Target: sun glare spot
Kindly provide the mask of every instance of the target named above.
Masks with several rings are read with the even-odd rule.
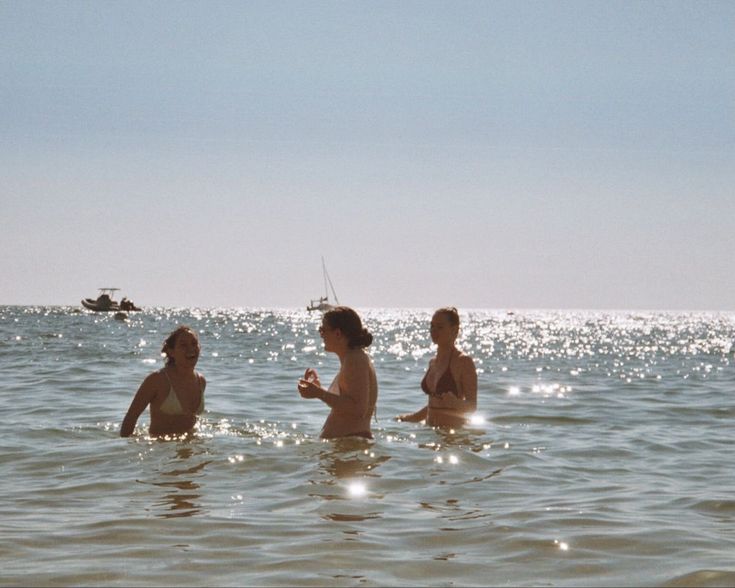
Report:
[[[519,387],[517,386],[511,386],[508,390],[508,395],[511,396],[519,396],[521,392]]]
[[[471,425],[475,425],[476,426],[485,424],[486,420],[484,416],[480,414],[475,414],[470,417],[469,421]]]
[[[360,497],[365,496],[367,492],[367,488],[363,482],[356,481],[349,484],[348,489],[350,496],[355,497]]]

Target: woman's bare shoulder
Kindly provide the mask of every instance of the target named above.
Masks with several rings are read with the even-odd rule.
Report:
[[[168,380],[164,372],[165,368],[152,372],[148,374],[144,380],[143,385],[155,391],[168,387]]]
[[[358,365],[365,363],[370,363],[370,356],[366,353],[364,349],[358,349],[352,349],[346,354],[345,354],[343,362]]]
[[[461,366],[465,368],[470,368],[474,369],[475,365],[474,361],[471,356],[461,351],[458,356],[458,360]]]
[[[344,356],[343,365],[346,367],[354,367],[358,368],[372,365],[369,355],[362,349],[355,349],[352,350]]]

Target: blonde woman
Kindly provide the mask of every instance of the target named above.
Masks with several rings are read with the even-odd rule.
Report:
[[[473,359],[458,349],[456,345],[460,324],[459,315],[455,307],[445,307],[437,310],[431,319],[430,334],[433,343],[437,345],[436,356],[431,359],[426,373],[421,383],[422,390],[428,397],[427,405],[416,412],[397,416],[399,421],[418,422],[424,421],[431,426],[458,428],[466,424],[468,417],[477,409],[477,373]]]

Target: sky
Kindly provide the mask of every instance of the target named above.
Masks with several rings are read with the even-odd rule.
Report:
[[[481,308],[735,310],[735,1],[461,1],[142,1],[130,2],[1,0],[0,19],[0,304],[74,304],[110,285],[142,306],[301,307],[324,293],[320,259],[323,255],[340,302],[355,307],[438,307]]]

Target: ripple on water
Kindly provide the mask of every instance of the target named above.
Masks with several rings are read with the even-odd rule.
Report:
[[[735,586],[735,571],[729,570],[720,570],[702,569],[675,577],[663,583],[663,586],[672,588],[681,587],[703,587],[712,588],[716,587],[727,588]]]

